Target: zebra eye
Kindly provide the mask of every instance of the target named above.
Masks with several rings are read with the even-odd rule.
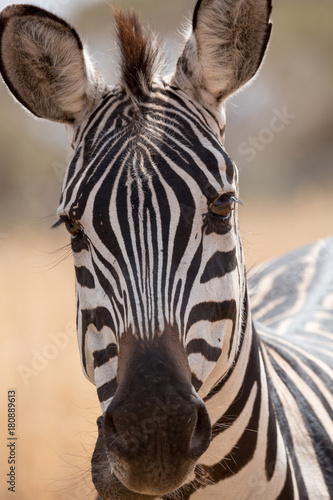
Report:
[[[210,210],[213,215],[218,217],[224,220],[226,220],[230,218],[233,208],[231,204],[228,200],[224,200],[218,199],[213,205]]]
[[[80,235],[83,232],[81,224],[74,220],[69,218],[66,218],[64,221],[67,231],[71,234],[72,238],[73,239]]]
[[[223,195],[214,202],[209,207],[210,214],[214,220],[221,221],[227,223],[231,217],[232,212],[235,207],[235,203],[243,204],[243,202],[231,194],[227,194],[229,193]]]
[[[238,200],[234,197],[229,195],[223,195],[215,201],[210,207],[210,213],[216,218],[223,221],[228,221],[234,208],[234,202]]]

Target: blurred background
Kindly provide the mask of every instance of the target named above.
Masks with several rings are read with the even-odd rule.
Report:
[[[65,230],[49,231],[54,222],[63,176],[72,154],[62,126],[33,119],[14,102],[4,84],[0,82],[0,285],[1,373],[0,422],[1,426],[0,459],[0,499],[13,498],[7,490],[7,391],[15,388],[17,399],[17,498],[21,500],[89,500],[94,498],[90,477],[90,460],[96,435],[95,421],[100,412],[94,388],[84,377],[81,369],[75,334],[74,274]],[[313,240],[333,233],[333,143],[332,139],[333,121],[333,5],[331,0],[280,0],[274,4],[272,38],[263,68],[256,82],[228,102],[226,149],[240,169],[240,195],[245,204],[240,210],[240,224],[248,267]],[[168,68],[172,70],[182,42],[181,31],[195,4],[194,0],[175,1],[129,0],[119,2],[88,0],[53,0],[34,2],[69,20],[78,30],[88,45],[98,67],[110,84],[115,82],[116,54],[110,5],[135,8],[165,43]],[[0,0],[0,9],[9,2]]]

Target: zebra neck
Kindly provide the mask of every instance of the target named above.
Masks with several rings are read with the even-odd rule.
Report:
[[[294,493],[294,480],[285,447],[270,398],[266,370],[263,359],[261,343],[252,323],[251,314],[248,309],[244,311],[243,331],[241,333],[240,348],[232,368],[223,380],[219,382],[204,399],[212,422],[212,443],[201,459],[196,481],[202,483],[204,475],[208,484],[213,482],[216,488],[221,488],[220,482],[223,481],[223,489],[226,498],[235,499],[276,499],[285,500],[298,498]],[[247,298],[243,303],[248,304]]]

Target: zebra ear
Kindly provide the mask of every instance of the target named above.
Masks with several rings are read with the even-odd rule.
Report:
[[[271,31],[271,25],[269,21],[271,10],[271,0],[198,0],[194,13],[192,27],[192,32],[186,43],[183,53],[179,59],[173,81],[174,84],[193,94],[202,101],[215,106],[220,103],[250,80],[256,73],[260,66],[268,43]]]
[[[87,115],[100,99],[105,90],[106,86],[102,79],[94,69],[84,49],[80,38],[76,32],[67,22],[44,10],[30,5],[10,5],[0,12],[0,68],[3,78],[9,89],[22,105],[38,117],[69,124],[79,121]]]

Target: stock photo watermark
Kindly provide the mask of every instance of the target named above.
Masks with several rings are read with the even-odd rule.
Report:
[[[7,421],[8,426],[7,429],[7,463],[8,465],[6,477],[6,483],[8,491],[12,493],[16,493],[17,464],[17,446],[16,423],[17,395],[15,389],[11,389],[7,391],[7,410],[8,414]]]
[[[61,351],[65,350],[68,346],[71,338],[76,338],[76,327],[74,322],[69,322],[65,327],[64,331],[56,333],[49,333],[48,338],[49,342],[39,349],[35,348],[31,350],[31,359],[29,363],[25,365],[21,364],[17,366],[17,370],[25,386],[28,386],[32,378],[38,376],[49,364],[52,361],[58,356]]]
[[[291,122],[291,121],[296,119],[296,115],[288,113],[287,106],[284,106],[281,112],[278,108],[273,108],[273,115],[267,127],[261,129],[256,136],[250,136],[238,146],[238,152],[242,155],[246,156],[247,162],[252,162],[256,157],[258,152],[264,151],[265,147],[273,141],[276,134],[282,132]]]

